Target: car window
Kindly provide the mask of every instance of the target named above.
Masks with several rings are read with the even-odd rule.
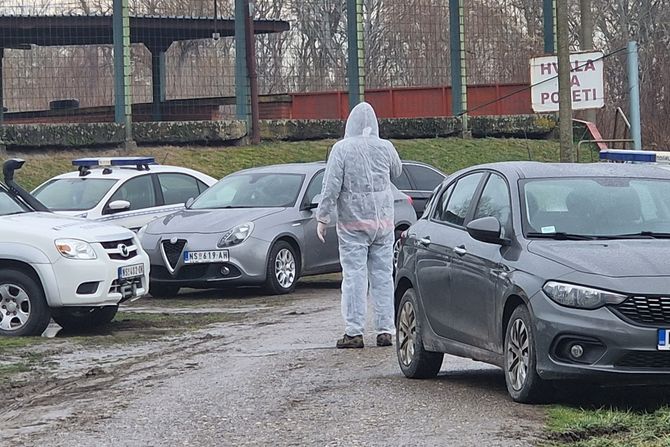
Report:
[[[89,210],[96,207],[117,182],[117,180],[111,179],[105,179],[78,177],[76,178],[69,178],[53,179],[41,186],[33,192],[33,195],[48,208],[53,211],[82,211]]]
[[[315,175],[307,189],[304,201],[304,205],[308,205],[312,203],[316,195],[320,194],[322,190],[325,171],[321,171]]]
[[[5,191],[0,190],[0,215],[6,215],[22,213],[28,211],[25,207],[21,205],[17,202]]]
[[[138,210],[156,206],[156,199],[151,175],[144,175],[130,179],[126,182],[114,193],[109,202],[110,203],[117,200],[124,200],[130,202],[130,210]]]
[[[443,219],[442,217],[445,213],[448,201],[456,183],[454,182],[445,189],[442,193],[437,201],[433,214],[434,219],[442,221]]]
[[[446,178],[441,174],[430,168],[418,165],[404,165],[403,170],[409,174],[414,181],[416,190],[423,191],[432,191]]]
[[[480,172],[468,175],[458,180],[450,197],[438,220],[460,226],[464,224],[466,215],[469,209],[478,185],[481,179],[484,174]]]
[[[402,172],[400,176],[394,179],[392,179],[392,183],[400,190],[411,190],[413,189],[406,171],[405,170],[406,166],[403,166],[403,168]]]
[[[197,181],[195,178],[185,174],[172,173],[158,174],[159,181],[162,191],[165,205],[182,204],[191,198],[196,198],[200,192]]]
[[[304,174],[291,174],[264,172],[246,172],[231,175],[221,180],[201,194],[191,206],[191,209],[243,208],[284,207],[294,206],[304,181]]]
[[[492,174],[487,181],[476,208],[474,219],[485,217],[496,217],[501,224],[503,231],[503,237],[505,237],[505,231],[509,228],[511,212],[511,205],[507,183],[500,175]]]
[[[670,182],[665,180],[607,177],[594,177],[592,178],[558,178],[529,180],[523,183],[525,229],[526,233],[565,233],[582,235],[607,237],[645,232],[670,232],[670,210],[667,201],[670,196]]]
[[[208,189],[208,185],[203,182],[199,180],[196,180],[198,185],[199,193],[201,193]]]

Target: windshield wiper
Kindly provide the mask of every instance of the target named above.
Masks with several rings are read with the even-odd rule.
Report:
[[[526,237],[539,238],[544,238],[558,240],[594,240],[599,237],[584,235],[562,232],[540,233],[538,232],[529,232]]]
[[[670,239],[670,233],[668,232],[642,231],[638,233],[634,233],[608,236],[609,238],[614,239],[644,238],[665,239]]]

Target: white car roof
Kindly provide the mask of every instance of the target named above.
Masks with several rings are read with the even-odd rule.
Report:
[[[186,168],[175,166],[154,164],[149,166],[149,170],[139,170],[134,166],[129,166],[95,167],[89,168],[90,173],[84,177],[88,179],[92,178],[121,180],[125,180],[149,173],[180,173],[192,175],[205,183],[209,186],[216,183],[216,179],[201,172]],[[78,170],[56,176],[51,179],[77,178],[81,177]],[[106,174],[102,172],[106,169],[111,172]]]

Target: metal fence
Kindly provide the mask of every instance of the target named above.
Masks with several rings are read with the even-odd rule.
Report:
[[[496,97],[482,86],[523,86],[529,83],[528,58],[544,53],[546,37],[543,10],[546,0],[356,0],[362,3],[362,19],[365,87],[370,94],[400,97],[407,108],[393,116],[443,114],[452,113],[452,73],[462,74],[469,91],[468,109]],[[6,112],[0,116],[5,123],[100,122],[115,120],[116,91],[124,85],[114,67],[113,0],[4,0],[0,5],[0,47],[4,47],[2,62],[2,97]],[[248,107],[239,107],[240,97],[249,81],[239,43],[239,0],[116,0],[129,4],[129,95],[134,120],[172,120],[223,119],[248,114]],[[295,107],[297,94],[305,107],[311,107],[309,117],[332,117],[331,110],[318,100],[321,94],[337,95],[337,106],[346,114],[346,94],[350,84],[348,76],[349,25],[347,21],[347,0],[254,0],[252,15],[256,22],[255,55],[262,118],[285,118],[300,116]],[[653,61],[663,59],[670,33],[661,26],[651,27],[636,9],[637,18],[627,18],[629,29],[647,39],[642,48],[643,97],[655,104],[666,104],[669,95],[655,91],[652,76],[661,76]],[[593,0],[598,28],[596,46],[607,51],[617,47],[625,36],[606,27],[617,21],[617,6],[604,0]],[[626,106],[625,78],[620,64],[613,59],[606,72],[610,104]],[[456,53],[451,45],[456,37],[463,39],[463,54]],[[442,94],[443,107],[425,101],[426,97]],[[667,17],[668,10],[646,11],[647,16]],[[486,113],[505,113],[508,107],[482,109]],[[573,23],[573,49],[578,48],[579,36]],[[406,91],[426,87],[434,88],[413,96]],[[460,23],[452,21],[455,8],[460,11]],[[654,119],[653,104],[643,118]],[[463,71],[452,71],[456,63],[463,63]],[[659,133],[666,126],[656,126],[654,132]]]

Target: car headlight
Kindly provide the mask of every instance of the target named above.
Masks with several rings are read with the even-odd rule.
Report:
[[[225,232],[218,244],[218,247],[221,248],[228,247],[240,244],[246,240],[251,234],[253,232],[254,226],[253,222],[248,222],[237,226]]]
[[[58,251],[62,256],[70,259],[91,260],[96,259],[97,256],[92,246],[85,241],[73,239],[59,239],[54,241]]]
[[[616,305],[625,301],[628,297],[624,295],[588,287],[552,281],[548,281],[543,287],[543,290],[552,300],[561,305],[569,307],[585,309],[595,309],[607,305]]]

